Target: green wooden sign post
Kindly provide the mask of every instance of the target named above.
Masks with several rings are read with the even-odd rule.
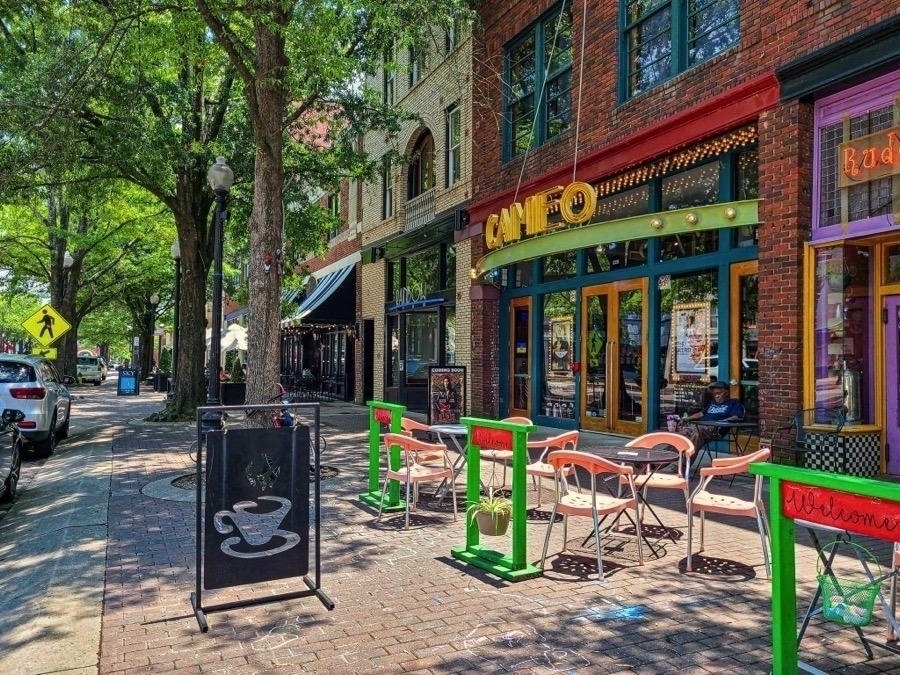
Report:
[[[390,433],[401,433],[401,419],[406,410],[406,406],[370,400],[367,404],[369,408],[369,468],[368,491],[359,495],[359,499],[364,503],[378,509],[382,498],[380,479],[381,478],[382,428],[386,425]],[[400,488],[399,481],[393,480],[388,483],[388,490],[384,500],[383,512],[405,511],[406,502],[400,499]],[[401,462],[400,449],[396,446],[391,449],[389,461],[392,469],[399,469]]]
[[[528,455],[526,446],[528,433],[535,430],[536,426],[467,417],[463,417],[459,422],[467,427],[467,504],[471,506],[479,501],[481,480],[480,451],[482,447],[513,450],[512,482],[511,553],[507,554],[492,550],[479,544],[480,533],[473,517],[466,516],[466,546],[450,549],[454,557],[509,581],[519,581],[542,575],[541,569],[527,562],[526,520],[527,516],[527,477],[525,469],[528,462]]]
[[[817,471],[776,464],[759,463],[751,465],[750,472],[768,477],[770,481],[770,523],[773,565],[772,588],[772,628],[773,672],[782,675],[796,675],[799,669],[797,635],[795,532],[795,518],[893,542],[900,541],[900,485],[872,479]]]

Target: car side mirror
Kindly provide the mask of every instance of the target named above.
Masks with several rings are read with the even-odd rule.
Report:
[[[75,384],[76,381],[75,378],[69,375],[65,375],[67,376],[63,376],[62,381],[65,385],[70,385]]]

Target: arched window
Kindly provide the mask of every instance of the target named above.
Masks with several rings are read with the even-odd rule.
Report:
[[[434,141],[430,132],[426,132],[419,139],[415,145],[409,167],[408,182],[408,198],[411,199],[435,187],[434,149]]]

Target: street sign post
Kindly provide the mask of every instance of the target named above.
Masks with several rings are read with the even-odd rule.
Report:
[[[46,304],[24,321],[22,325],[31,336],[43,347],[48,347],[69,331],[72,327],[50,304]]]

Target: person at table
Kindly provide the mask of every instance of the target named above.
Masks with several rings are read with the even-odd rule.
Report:
[[[744,419],[745,409],[740,400],[729,397],[729,387],[725,382],[716,381],[708,386],[712,398],[704,405],[703,409],[685,417],[680,425],[679,432],[690,439],[698,451],[708,440],[722,437],[725,430],[714,426],[692,423],[692,421],[699,421],[738,422]]]

